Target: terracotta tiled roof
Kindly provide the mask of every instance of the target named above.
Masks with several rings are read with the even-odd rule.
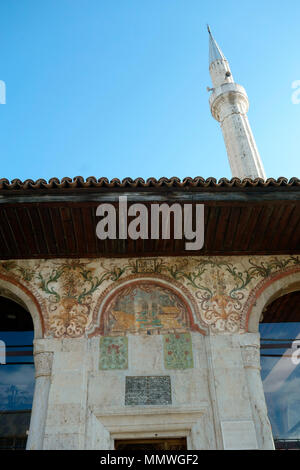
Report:
[[[244,179],[234,178],[230,180],[222,177],[219,181],[212,177],[205,179],[201,177],[194,177],[196,178],[187,177],[182,180],[176,177],[169,178],[163,177],[159,179],[153,178],[144,179],[140,178],[133,179],[128,177],[121,180],[117,178],[110,180],[104,177],[98,179],[92,176],[85,179],[80,176],[72,178],[65,177],[60,180],[57,178],[52,178],[48,181],[41,179],[35,181],[30,179],[23,181],[16,179],[10,181],[4,178],[0,180],[0,190],[37,190],[87,188],[128,188],[154,188],[158,189],[163,188],[236,188],[259,187],[269,188],[270,187],[300,187],[300,179],[295,177],[289,179],[282,177],[277,179],[269,178],[265,181],[260,178],[253,180],[249,178]]]

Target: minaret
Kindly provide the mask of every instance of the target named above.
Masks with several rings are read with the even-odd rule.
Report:
[[[260,156],[248,121],[247,114],[249,107],[249,101],[245,89],[241,86],[235,83],[227,60],[212,35],[208,26],[209,38],[209,70],[213,84],[212,93],[209,100],[212,115],[221,125],[233,178],[234,177],[245,178],[250,178],[254,179],[259,177],[265,179],[266,177]]]

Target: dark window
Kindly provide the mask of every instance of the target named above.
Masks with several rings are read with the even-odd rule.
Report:
[[[158,450],[172,451],[187,450],[186,438],[171,438],[167,439],[150,439],[128,440],[115,440],[115,450],[124,451],[129,451],[154,452]]]
[[[2,352],[0,367],[0,449],[16,449],[25,448],[30,420],[34,388],[33,338],[33,325],[31,316],[28,311],[17,303],[0,296],[0,340],[5,343],[5,362],[3,359],[3,349]]]

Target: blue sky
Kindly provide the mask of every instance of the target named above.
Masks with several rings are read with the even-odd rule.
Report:
[[[200,176],[231,177],[221,130],[210,114],[206,87],[211,84],[208,69],[208,39],[206,23],[210,24],[215,37],[229,61],[235,80],[246,88],[250,101],[249,118],[268,177],[300,176],[299,140],[300,106],[292,103],[292,83],[300,78],[300,0],[234,0],[207,2],[197,0],[0,0],[0,79],[6,83],[6,105],[0,105],[0,145],[1,177],[27,179],[70,176],[143,177]]]

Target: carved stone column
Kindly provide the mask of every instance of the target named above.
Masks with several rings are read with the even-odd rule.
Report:
[[[267,412],[267,408],[263,388],[260,371],[260,349],[259,334],[253,334],[249,333],[241,336],[241,350],[245,371],[251,403],[253,418],[255,425],[259,449],[270,450],[274,449],[274,444],[271,427]]]
[[[53,356],[53,352],[38,351],[34,352],[35,372],[35,386],[29,433],[26,450],[41,450],[43,447],[44,433],[47,413],[50,384]]]

